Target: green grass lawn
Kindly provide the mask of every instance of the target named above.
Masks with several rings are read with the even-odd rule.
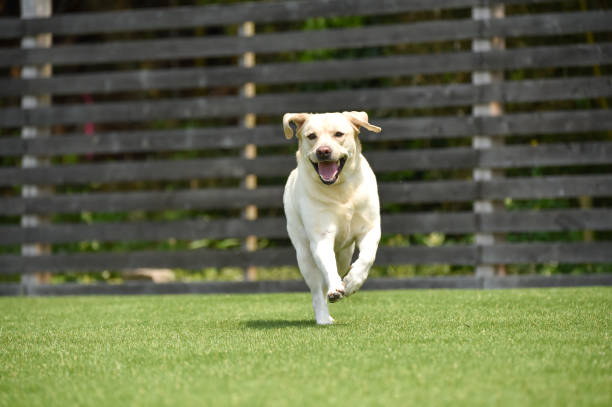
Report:
[[[361,292],[330,307],[337,324],[329,327],[315,327],[308,294],[128,297],[0,298],[0,406],[120,406],[125,405],[206,406],[229,405],[268,406],[351,406],[466,405],[508,406],[612,405],[612,357],[611,352],[612,288],[583,288],[488,291],[397,291]]]

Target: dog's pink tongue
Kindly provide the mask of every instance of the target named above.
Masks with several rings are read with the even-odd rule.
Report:
[[[319,174],[325,181],[331,180],[335,177],[338,170],[338,164],[339,163],[330,161],[328,162],[319,162],[318,164],[318,168]]]

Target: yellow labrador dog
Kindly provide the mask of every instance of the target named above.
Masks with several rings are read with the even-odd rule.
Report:
[[[295,133],[298,139],[297,168],[292,171],[286,184],[283,198],[289,236],[295,248],[300,271],[310,289],[316,322],[320,324],[330,324],[334,322],[329,313],[327,301],[334,302],[352,294],[362,286],[374,261],[381,234],[379,201],[375,175],[362,153],[358,135],[361,127],[380,133],[380,128],[369,123],[367,112],[343,112],[322,114],[288,113],[283,116],[283,125],[286,138],[290,139]],[[359,249],[359,258],[350,266],[356,244]],[[347,273],[343,281],[338,273]]]

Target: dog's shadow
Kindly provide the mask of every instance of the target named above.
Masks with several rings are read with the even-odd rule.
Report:
[[[243,323],[245,327],[252,329],[256,329],[263,330],[270,329],[293,328],[309,328],[318,327],[314,320],[282,320],[250,320]]]

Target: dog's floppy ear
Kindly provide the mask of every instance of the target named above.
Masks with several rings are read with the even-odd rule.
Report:
[[[363,127],[373,132],[379,133],[382,129],[380,127],[370,124],[369,122],[367,113],[362,111],[358,112],[359,111],[346,111],[342,113],[350,120],[352,124],[358,127]]]
[[[283,117],[283,126],[285,137],[290,140],[294,135],[293,127],[290,126],[293,122],[296,127],[295,133],[296,135],[300,128],[311,114],[305,113],[286,113]]]

